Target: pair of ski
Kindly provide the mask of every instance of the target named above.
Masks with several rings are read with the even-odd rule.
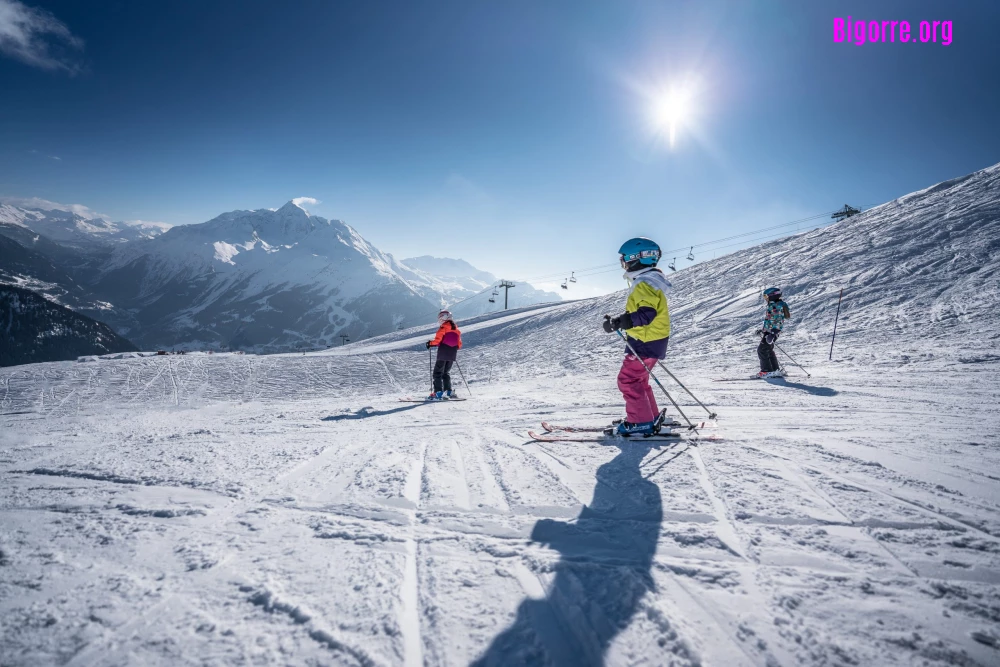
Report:
[[[465,398],[443,398],[439,399],[425,398],[418,398],[404,397],[399,399],[400,402],[421,403],[443,403],[468,400]]]
[[[758,380],[785,379],[787,374],[783,373],[782,374],[766,375],[765,376],[755,375],[743,377],[725,378],[718,378],[712,380],[715,382],[736,382]]]
[[[545,432],[541,434],[529,430],[528,435],[532,440],[546,442],[606,442],[610,440],[625,440],[643,442],[676,441],[686,434],[702,428],[712,428],[717,425],[713,422],[699,422],[695,424],[693,429],[685,427],[679,421],[663,422],[658,433],[649,436],[635,435],[628,437],[619,436],[615,434],[615,425],[608,427],[594,427],[557,425],[546,422],[540,423]],[[681,428],[684,430],[672,430]]]

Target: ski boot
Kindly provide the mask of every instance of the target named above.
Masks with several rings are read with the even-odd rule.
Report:
[[[444,400],[444,391],[438,391],[430,393],[426,400],[431,401],[439,401]]]
[[[632,423],[625,421],[620,422],[614,432],[615,435],[622,437],[641,436],[646,437],[656,434],[656,429],[657,421],[637,423]]]
[[[658,434],[662,431],[669,434],[674,429],[683,426],[682,422],[667,416],[667,412],[664,408],[660,413],[655,423],[654,434]]]
[[[451,390],[447,390],[443,396],[447,399],[457,399],[458,397],[457,393],[455,391]]]

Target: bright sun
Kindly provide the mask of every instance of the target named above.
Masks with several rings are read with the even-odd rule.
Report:
[[[652,103],[652,121],[657,130],[668,135],[671,148],[675,145],[677,129],[690,119],[691,113],[690,95],[677,89],[663,92],[654,97]]]

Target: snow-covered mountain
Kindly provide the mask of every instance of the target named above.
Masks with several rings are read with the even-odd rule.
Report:
[[[130,342],[119,336],[108,326],[57,304],[29,290],[0,283],[0,367],[53,361],[72,360],[85,355],[100,355],[137,350]]]
[[[401,262],[371,245],[354,229],[340,221],[314,216],[293,200],[279,209],[228,212],[206,223],[173,227],[159,223],[113,222],[82,207],[32,200],[0,204],[0,280],[36,290],[52,300],[109,323],[144,347],[235,348],[271,351],[321,347],[341,342],[340,336],[367,337],[432,320],[438,309],[460,302],[455,310],[457,317],[469,317],[502,308],[502,298],[489,303],[495,277],[460,260],[423,257]],[[511,293],[511,307],[558,300],[558,296],[521,283]]]
[[[425,298],[394,269],[395,261],[367,242],[358,232],[343,222],[311,215],[292,200],[278,209],[232,211],[203,224],[177,226],[154,238],[117,246],[94,286],[96,292],[134,312],[134,320],[120,328],[142,345],[196,348],[231,347],[271,351],[339,344],[338,336],[365,337],[433,319],[438,304]]]
[[[85,207],[73,207],[51,208],[60,205],[50,202],[28,200],[26,204],[18,206],[7,202],[0,202],[0,224],[23,226],[56,242],[86,250],[97,249],[103,246],[153,238],[168,230],[171,226],[165,223],[140,221],[116,222],[88,211]]]
[[[81,250],[75,247],[57,243],[25,226],[0,222],[0,283],[21,287],[42,295],[51,302],[64,306],[83,315],[103,322],[108,317],[120,319],[128,317],[128,313],[97,297],[88,286],[87,278],[95,275],[103,258],[107,256],[106,250]]]
[[[416,274],[413,278],[426,284],[428,290],[443,295],[443,301],[458,318],[465,318],[503,310],[503,291],[486,290],[500,281],[491,273],[476,268],[464,260],[422,256],[402,260],[404,276],[406,268],[413,269]],[[526,282],[510,279],[517,286],[509,292],[508,306],[513,309],[542,303],[557,302],[561,300],[561,296],[555,293],[537,289]],[[494,298],[493,303],[488,300]]]

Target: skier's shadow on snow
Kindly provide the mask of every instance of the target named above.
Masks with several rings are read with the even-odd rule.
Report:
[[[365,407],[360,409],[355,412],[348,412],[340,414],[323,417],[321,421],[338,421],[362,419],[389,415],[417,408],[425,403],[414,403],[387,410],[376,410],[370,407]]]
[[[607,648],[615,637],[628,626],[644,595],[655,587],[650,573],[663,516],[660,490],[656,484],[644,478],[639,466],[652,447],[640,441],[620,444],[620,454],[597,470],[593,500],[590,506],[584,506],[576,520],[569,522],[542,519],[535,524],[530,538],[560,552],[561,556],[554,568],[555,575],[545,599],[529,599],[522,601],[513,624],[496,637],[483,655],[473,663],[474,667],[553,664],[559,666],[603,665]]]
[[[769,383],[799,389],[816,396],[829,397],[835,396],[840,393],[836,390],[831,388],[808,385],[789,381],[785,378],[770,378],[765,381]]]

